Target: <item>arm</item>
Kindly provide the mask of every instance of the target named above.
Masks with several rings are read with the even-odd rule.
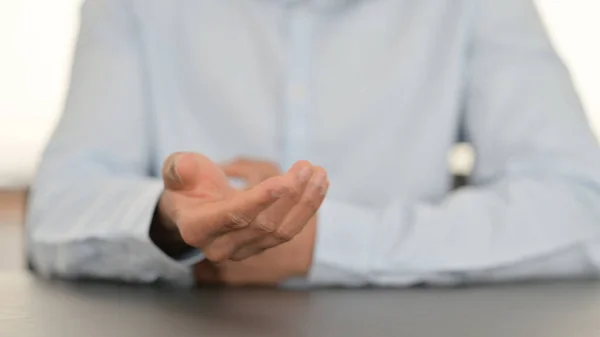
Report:
[[[316,284],[335,284],[358,285],[370,283],[384,285],[409,285],[417,283],[447,284],[536,278],[586,276],[598,275],[600,263],[600,155],[597,144],[588,126],[566,70],[551,47],[531,0],[478,0],[474,21],[472,47],[466,100],[465,133],[476,149],[477,159],[472,186],[454,192],[438,203],[421,202],[397,199],[378,208],[369,208],[326,199],[321,211],[311,281]]]
[[[86,2],[82,10],[82,23],[72,73],[71,85],[64,114],[46,150],[32,189],[28,218],[30,257],[36,270],[42,274],[66,277],[89,277],[141,282],[150,282],[161,279],[180,284],[188,284],[192,281],[189,268],[168,257],[150,239],[150,226],[163,186],[162,180],[151,177],[150,164],[152,157],[152,126],[147,112],[142,55],[128,1],[95,0]],[[155,220],[154,232],[164,232]]]

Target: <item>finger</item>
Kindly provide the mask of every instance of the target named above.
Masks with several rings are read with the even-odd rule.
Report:
[[[265,250],[276,246],[282,243],[282,238],[292,238],[299,234],[306,225],[318,211],[327,193],[329,186],[326,171],[320,167],[315,167],[315,171],[301,199],[298,203],[288,214],[278,229],[279,234],[263,238],[260,242],[250,247],[236,251],[232,256],[232,260],[242,260],[259,253]]]
[[[228,186],[225,184],[227,180],[221,169],[208,158],[200,154],[187,152],[178,152],[169,156],[165,161],[163,165],[162,172],[163,179],[166,189],[177,190],[190,190],[196,188],[200,185],[204,184],[212,190],[226,189]]]
[[[277,225],[281,223],[287,214],[298,201],[304,192],[306,186],[313,174],[313,167],[310,162],[303,160],[295,163],[284,176],[289,187],[288,193],[279,200],[271,207],[259,216],[262,222],[256,222],[255,224],[259,229],[266,226],[268,230],[275,230]]]
[[[235,177],[242,178],[247,180],[252,171],[247,164],[247,162],[238,159],[230,163],[226,164],[222,166],[223,172],[229,177]]]
[[[203,242],[197,244],[207,244],[224,233],[246,227],[256,218],[256,216],[280,199],[289,193],[289,188],[283,177],[274,177],[265,181],[254,188],[244,191],[237,192],[232,198],[201,206],[198,210],[194,222],[203,226],[183,226],[194,228],[196,232],[194,237],[204,238]]]
[[[231,233],[235,241],[240,248],[241,253],[239,255],[246,257],[258,253],[260,250],[252,247],[258,243],[267,235],[277,237],[279,242],[282,243],[290,240],[294,236],[287,236],[285,232],[280,231],[280,226],[287,215],[294,207],[298,202],[303,194],[310,178],[313,174],[312,165],[306,161],[302,161],[295,164],[285,176],[295,181],[296,187],[294,188],[296,192],[291,193],[287,196],[283,197],[267,210],[258,215],[247,230],[241,231],[238,233]],[[233,259],[239,259],[237,252],[233,254]]]
[[[202,251],[206,259],[214,263],[220,263],[230,259],[232,255],[236,252],[238,248],[236,244],[232,239],[232,234],[226,234],[217,237],[211,242],[207,245],[202,248]],[[243,229],[239,230],[242,231]]]
[[[238,250],[244,246],[250,244],[255,241],[260,241],[263,237],[276,231],[279,225],[289,211],[297,201],[302,193],[307,182],[312,174],[312,165],[306,161],[300,161],[293,165],[286,175],[281,178],[287,187],[287,193],[274,203],[268,210],[261,212],[254,218],[245,217],[239,222],[243,223],[243,227],[249,226],[249,227],[216,238],[210,244],[210,250],[209,254],[213,256],[210,260],[217,259],[230,258]],[[251,223],[247,223],[249,219]]]
[[[275,176],[282,175],[282,171],[280,167],[277,163],[265,161],[266,162],[260,162],[260,172],[263,177],[263,178],[267,178]],[[302,161],[299,163],[310,164],[310,163],[306,161]]]
[[[327,193],[329,186],[329,182],[327,176],[327,172],[321,167],[316,167],[313,176],[300,200],[292,210],[288,214],[281,225],[279,229],[283,236],[288,237],[295,237],[318,211]],[[269,248],[273,246],[268,244],[262,248]]]
[[[247,227],[258,214],[266,209],[287,193],[287,187],[283,182],[283,177],[276,177],[268,180],[248,191],[238,192],[233,198],[199,206],[195,215],[188,218],[193,222],[179,225],[181,234],[189,245],[200,248],[210,261],[217,262],[227,260],[238,248],[236,244],[227,233]]]

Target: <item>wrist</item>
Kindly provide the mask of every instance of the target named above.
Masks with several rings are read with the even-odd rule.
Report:
[[[171,205],[172,203],[166,196],[164,192],[163,192],[160,197],[158,202],[156,208],[154,219],[158,224],[166,230],[175,232],[176,230],[178,233],[178,228],[173,216],[172,217],[174,207]]]
[[[172,217],[170,215],[168,203],[163,192],[156,206],[151,225],[149,234],[152,241],[166,254],[171,257],[176,258],[183,255],[194,248],[185,243],[181,236],[178,228]]]

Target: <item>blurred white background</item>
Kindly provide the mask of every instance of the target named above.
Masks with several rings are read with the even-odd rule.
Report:
[[[78,23],[78,13],[81,0],[0,0],[0,188],[18,188],[27,186],[31,180],[41,152],[60,114],[67,85],[73,45],[76,35]],[[600,37],[600,0],[536,0],[556,47],[570,68],[596,134],[600,136]],[[468,167],[469,157],[463,153],[456,161],[456,165]]]
[[[63,99],[68,82],[71,56],[78,24],[78,15],[80,0],[0,0],[0,187],[25,187],[31,180],[40,154],[61,111]]]

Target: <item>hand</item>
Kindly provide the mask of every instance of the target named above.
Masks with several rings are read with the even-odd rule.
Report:
[[[176,153],[167,159],[163,167],[163,178],[165,185],[165,190],[160,199],[158,210],[160,217],[166,226],[177,228],[183,240],[189,245],[201,249],[209,261],[220,262],[230,259],[242,260],[289,241],[301,232],[317,211],[325,197],[329,184],[325,170],[304,161],[297,162],[285,175],[269,178],[245,191],[239,191],[230,187],[226,176],[222,169],[202,155],[191,153]]]
[[[206,260],[195,266],[195,277],[198,283],[203,284],[248,285],[274,285],[292,277],[305,276],[309,271],[312,259],[316,226],[316,214],[309,222],[300,234],[291,241],[240,262],[234,261],[225,261],[217,265]],[[276,163],[245,158],[238,158],[221,167],[228,177],[243,178],[247,183],[250,189],[267,179],[281,174],[281,170]]]
[[[305,227],[299,235],[289,242],[285,243],[242,261],[226,261],[216,264],[205,260],[195,266],[194,275],[198,284],[203,285],[207,284],[212,285],[245,286],[249,285],[258,286],[273,286],[294,277],[303,277],[307,275],[312,263],[317,221],[315,215]]]
[[[237,178],[241,178],[247,182],[247,187],[251,188],[259,184],[263,181],[269,178],[278,176],[282,174],[280,167],[276,163],[268,161],[256,160],[240,157],[224,165],[222,168],[224,172],[228,177]]]

